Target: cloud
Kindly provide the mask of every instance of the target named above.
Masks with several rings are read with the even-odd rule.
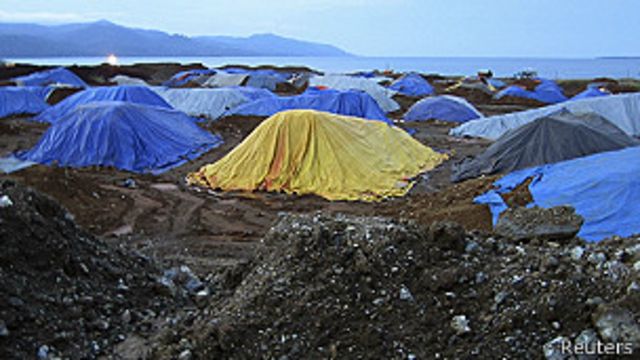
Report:
[[[118,14],[114,13],[86,13],[82,14],[70,12],[12,12],[0,10],[0,21],[9,22],[25,22],[48,23],[65,23],[79,21],[79,22],[86,21],[92,21],[106,18]]]

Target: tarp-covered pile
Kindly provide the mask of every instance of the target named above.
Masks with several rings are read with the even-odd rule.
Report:
[[[245,80],[243,85],[250,87],[261,89],[266,89],[274,92],[279,84],[286,82],[291,78],[292,74],[278,71],[271,69],[255,69],[233,68],[227,68],[223,70],[225,73],[237,76],[244,76]],[[241,83],[235,84],[240,85]]]
[[[199,128],[193,119],[181,112],[166,108],[123,102],[96,102],[78,107],[54,123],[47,131],[35,147],[28,151],[18,154],[18,158],[43,164],[54,164],[73,167],[96,166],[111,166],[126,171],[160,173],[197,157],[203,153],[221,144],[222,140]]]
[[[451,130],[451,135],[458,136],[467,136],[496,139],[509,130],[514,129],[537,119],[551,114],[565,108],[575,114],[593,112],[605,118],[629,135],[634,136],[640,136],[640,93],[616,95],[578,100],[537,109],[473,120],[463,124]]]
[[[328,75],[326,76],[316,76],[311,78],[309,82],[309,86],[325,87],[338,90],[358,90],[365,91],[375,99],[378,104],[386,113],[398,110],[400,107],[398,103],[391,98],[397,93],[380,85],[375,81],[371,79],[354,77],[342,75]]]
[[[434,93],[434,89],[429,82],[417,73],[408,73],[392,83],[388,88],[395,91],[403,95],[417,97],[427,96]]]
[[[60,67],[52,69],[14,78],[11,80],[20,86],[40,86],[59,85],[84,88],[88,86],[84,81],[71,71],[65,68]]]
[[[449,95],[433,97],[423,99],[414,104],[407,112],[403,118],[408,121],[438,120],[452,122],[464,122],[482,117],[483,115],[472,105],[462,98]]]
[[[618,150],[628,147],[640,145],[640,141],[629,136],[605,119],[595,113],[576,115],[565,110],[542,118],[506,133],[485,151],[472,159],[467,160],[456,166],[452,176],[454,182],[489,174],[504,173],[536,166],[555,163],[597,153]]]
[[[617,151],[602,153],[554,164],[522,170],[509,174],[495,183],[498,188],[476,198],[476,202],[489,205],[493,214],[495,223],[500,213],[506,209],[506,205],[499,194],[509,192],[528,179],[533,178],[528,188],[533,198],[532,205],[548,208],[563,205],[569,205],[575,208],[576,212],[584,217],[584,223],[578,235],[587,241],[598,241],[616,235],[624,237],[640,233],[640,160],[640,147],[632,147]]]
[[[412,178],[425,171],[430,170],[446,159],[446,155],[439,154],[415,140],[402,130],[377,121],[368,121],[359,118],[342,116],[310,110],[293,110],[280,113],[264,121],[235,149],[216,163],[204,167],[188,176],[189,183],[229,191],[247,191],[262,190],[301,194],[315,194],[331,200],[363,200],[372,201],[391,196],[401,196],[407,193],[413,184]]]
[[[156,87],[152,89],[176,109],[183,111],[192,116],[205,116],[215,120],[226,112],[250,101],[265,97],[271,97],[275,95],[267,90],[238,87],[209,89],[204,88],[182,89],[176,89]]]
[[[110,82],[116,83],[118,85],[127,85],[146,86],[150,86],[147,82],[140,78],[139,78],[120,74],[115,76],[110,79]]]
[[[611,95],[611,93],[605,89],[601,88],[597,86],[588,86],[587,89],[586,89],[578,94],[571,98],[571,100],[577,100],[589,98],[606,96]]]
[[[324,90],[309,90],[305,93],[297,96],[281,97],[278,96],[262,98],[257,100],[240,106],[230,111],[228,115],[261,116],[271,116],[281,111],[297,109],[306,109],[322,111],[341,115],[352,116],[375,120],[379,120],[394,124],[387,119],[385,114],[372,97],[365,92],[350,90],[352,91]]]
[[[203,86],[215,88],[222,87],[227,87],[240,86],[245,82],[249,75],[245,74],[228,73],[224,71],[218,71],[217,73],[209,77],[203,84]]]
[[[215,74],[217,70],[207,69],[193,69],[179,72],[175,74],[168,80],[163,83],[164,86],[173,87],[180,87],[185,85],[191,82],[196,82],[200,83],[206,81],[210,76]]]
[[[554,104],[568,100],[567,99],[562,90],[554,81],[546,79],[536,79],[541,83],[535,87],[534,91],[530,91],[521,87],[516,85],[510,86],[501,91],[495,95],[496,100],[507,96],[520,98],[531,99],[547,104]]]
[[[49,106],[41,96],[37,95],[38,91],[34,91],[29,87],[0,87],[0,118],[1,118],[13,115],[26,114],[37,114],[47,109]],[[47,89],[45,88],[37,88],[40,89]]]
[[[76,107],[94,102],[111,101],[120,101],[170,108],[172,107],[159,96],[147,87],[141,86],[114,86],[112,87],[95,87],[86,89],[67,98],[45,111],[35,118],[38,121],[52,123],[63,117],[75,109]]]

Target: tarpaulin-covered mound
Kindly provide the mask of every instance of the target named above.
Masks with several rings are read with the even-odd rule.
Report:
[[[560,162],[597,153],[622,149],[627,147],[640,145],[639,141],[627,135],[614,125],[600,116],[592,113],[588,114],[576,115],[565,110],[542,118],[506,133],[486,150],[471,160],[464,161],[456,166],[452,176],[454,182],[489,174],[508,172],[535,166]]]
[[[640,233],[640,160],[640,147],[636,146],[617,151],[602,153],[549,165],[520,170],[507,175],[494,184],[498,188],[476,198],[476,202],[489,205],[496,221],[500,213],[507,208],[499,194],[509,192],[530,178],[533,179],[529,185],[528,189],[533,199],[532,205],[548,208],[563,205],[569,205],[575,208],[576,212],[584,218],[584,223],[578,235],[589,241],[598,241],[615,235],[626,236]]]
[[[172,107],[158,95],[147,87],[143,86],[130,86],[97,87],[90,88],[70,96],[36,117],[37,121],[53,123],[63,118],[79,106],[88,104],[93,102],[112,101],[120,101],[162,107],[170,109]]]
[[[222,140],[199,128],[193,119],[181,112],[169,109],[124,102],[97,102],[80,106],[53,124],[33,149],[17,155],[21,159],[40,163],[74,167],[93,166],[112,166],[118,169],[141,173],[146,172],[159,173],[180,165],[221,144]]]
[[[167,326],[165,340],[154,347],[154,358],[176,358],[188,349],[193,358],[204,359],[495,359],[497,355],[511,359],[540,359],[545,357],[543,346],[562,336],[573,342],[583,338],[591,348],[596,341],[633,342],[635,347],[640,346],[638,325],[633,317],[638,315],[637,294],[626,290],[638,275],[632,264],[639,255],[633,239],[619,245],[581,244],[579,258],[570,251],[581,243],[574,241],[551,246],[546,242],[519,244],[509,239],[483,237],[466,232],[455,224],[437,223],[428,228],[381,218],[287,214],[266,236],[255,260],[250,264],[230,297],[212,303],[188,319]],[[178,340],[189,339],[189,345],[179,345]]]
[[[156,283],[153,278],[162,274],[149,259],[129,253],[122,248],[109,246],[76,226],[70,214],[51,198],[10,181],[0,181],[0,198],[4,199],[0,208],[0,275],[0,359],[96,358],[123,340],[122,335],[141,331],[142,323],[163,319],[173,307],[174,300],[154,290]]]
[[[195,81],[199,82],[203,82],[207,79],[212,75],[216,74],[216,70],[208,69],[193,69],[179,72],[175,74],[168,80],[163,83],[163,86],[174,87],[178,87],[186,85],[190,82]]]
[[[446,159],[446,155],[439,154],[415,140],[402,130],[378,121],[370,121],[309,110],[293,110],[280,113],[262,122],[245,140],[226,156],[214,164],[205,166],[188,177],[190,183],[217,189],[246,191],[261,190],[301,194],[316,194],[330,200],[377,200],[389,196],[401,196],[407,193],[413,184],[411,179],[422,172],[430,170]]]
[[[400,109],[400,105],[394,100],[392,98],[396,93],[396,91],[391,90],[380,85],[373,79],[353,77],[344,75],[327,75],[325,76],[318,76],[312,77],[309,81],[309,86],[319,86],[339,90],[358,90],[365,91],[374,98],[382,110],[388,113]]]
[[[526,111],[478,119],[467,122],[451,130],[450,134],[456,136],[465,136],[480,137],[490,139],[497,139],[506,132],[545,116],[555,113],[562,109],[566,109],[576,114],[593,112],[605,118],[629,135],[634,136],[640,136],[640,93],[617,95],[583,99]]]
[[[0,87],[0,118],[1,118],[13,115],[26,114],[37,114],[47,109],[49,106],[44,99],[29,88],[23,87]]]
[[[86,87],[88,86],[83,80],[70,70],[60,67],[44,71],[36,72],[28,75],[17,77],[12,79],[15,83],[21,86],[37,86],[60,85],[64,85],[74,87]]]
[[[504,89],[495,95],[496,100],[506,97],[512,97],[530,99],[538,101],[545,104],[554,104],[568,100],[567,99],[559,85],[553,81],[545,79],[537,79],[540,83],[532,92],[517,85],[510,86]]]
[[[271,97],[275,95],[267,90],[237,87],[229,88],[218,88],[214,89],[204,88],[182,89],[161,88],[157,87],[152,89],[175,108],[193,116],[205,116],[215,120],[228,111],[250,101],[264,97]]]
[[[283,97],[266,97],[240,106],[230,111],[228,115],[259,116],[271,116],[282,111],[297,109],[307,109],[327,112],[340,115],[352,116],[375,120],[380,120],[392,124],[387,118],[385,114],[372,97],[365,92],[355,91],[320,90],[310,92],[295,96]]]
[[[226,87],[239,86],[243,84],[247,79],[248,75],[244,74],[236,74],[228,73],[224,71],[219,71],[215,74],[210,76],[203,84],[203,86],[215,88],[220,87]]]
[[[577,100],[591,98],[595,97],[599,97],[611,95],[611,93],[607,91],[596,86],[589,86],[588,88],[571,98],[571,100]]]
[[[417,73],[410,73],[403,76],[397,80],[392,83],[389,87],[392,90],[396,91],[401,94],[404,95],[417,97],[430,95],[434,93],[434,89],[429,82]]]
[[[463,98],[447,95],[432,97],[423,99],[414,104],[407,112],[403,118],[407,121],[438,120],[452,122],[464,122],[482,117],[482,114]]]

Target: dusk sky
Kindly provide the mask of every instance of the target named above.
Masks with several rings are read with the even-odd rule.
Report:
[[[221,35],[246,36],[257,33],[271,33],[306,40],[333,44],[358,55],[377,56],[464,56],[565,57],[626,56],[640,56],[640,22],[636,19],[640,11],[640,0],[407,0],[212,0],[185,1],[165,0],[145,1],[123,0],[0,0],[0,22],[34,22],[47,24],[91,21],[105,19],[127,26],[155,29],[188,35]]]

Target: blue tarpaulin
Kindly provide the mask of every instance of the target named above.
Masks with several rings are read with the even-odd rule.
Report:
[[[222,139],[201,129],[191,117],[179,111],[160,107],[116,101],[96,102],[78,107],[53,124],[31,150],[17,154],[18,158],[47,165],[54,164],[73,167],[98,166],[112,166],[118,169],[141,173],[160,173],[197,157],[222,143]]]
[[[554,81],[545,79],[537,79],[541,82],[536,87],[534,91],[530,91],[514,85],[506,88],[496,94],[495,98],[498,99],[507,96],[537,100],[538,101],[547,104],[554,104],[568,100],[567,99],[562,90]]]
[[[47,86],[43,87],[39,86],[23,86],[17,88],[23,89],[32,93],[44,101],[46,101],[51,93],[54,91],[55,87],[53,86]]]
[[[147,87],[141,86],[128,86],[99,87],[88,88],[65,99],[59,103],[45,111],[35,118],[36,121],[52,123],[63,117],[77,107],[83,105],[99,101],[122,101],[150,105],[168,108],[172,108],[163,98]]]
[[[276,97],[278,96],[267,89],[263,89],[250,87],[239,86],[229,87],[235,91],[236,90],[246,97],[251,101],[259,99],[266,98]]]
[[[590,87],[570,99],[572,100],[577,100],[589,98],[607,96],[612,94],[608,91],[604,91],[597,87]]]
[[[297,109],[310,109],[342,115],[353,116],[369,119],[383,121],[392,124],[373,98],[365,92],[357,91],[317,90],[312,89],[305,93],[297,96],[282,97],[276,96],[263,98],[247,103],[229,111],[228,115],[261,116],[268,117],[282,111]]]
[[[416,73],[410,73],[405,75],[399,79],[393,82],[389,87],[389,89],[396,91],[401,94],[414,97],[430,95],[434,93],[434,88],[423,77]]]
[[[161,85],[171,87],[177,87],[182,86],[193,80],[194,80],[202,76],[210,75],[214,75],[216,72],[216,70],[208,69],[193,69],[179,72],[173,75],[169,80],[166,81]]]
[[[442,96],[432,97],[423,99],[414,104],[407,112],[403,118],[407,121],[420,121],[433,119],[438,120],[452,122],[464,122],[484,116],[464,99],[447,95]]]
[[[498,79],[492,78],[487,78],[486,80],[489,85],[496,89],[500,89],[506,86],[505,82],[502,81]]]
[[[40,95],[30,87],[0,87],[0,118],[21,114],[37,114],[50,107]]]
[[[599,241],[615,235],[626,236],[640,233],[640,173],[640,147],[632,147],[623,150],[601,153],[577,159],[517,171],[509,174],[495,182],[496,190],[492,190],[476,198],[474,202],[490,206],[495,224],[499,216],[507,207],[499,194],[509,192],[529,178],[533,179],[528,188],[534,200],[530,205],[548,208],[563,205],[569,205],[575,208],[577,213],[584,217],[584,223],[578,235],[588,241]]]
[[[73,72],[62,67],[52,69],[14,78],[11,80],[22,86],[45,86],[57,84],[66,85],[74,87],[87,87],[87,84]]]

